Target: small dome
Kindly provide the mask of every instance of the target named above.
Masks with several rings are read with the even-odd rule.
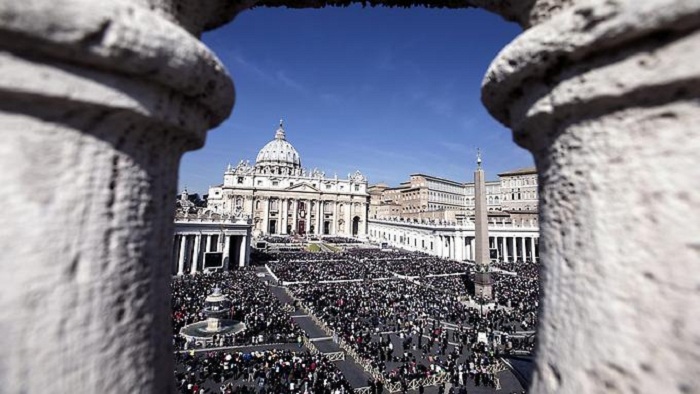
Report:
[[[276,132],[275,139],[267,143],[259,152],[256,159],[256,166],[266,165],[275,166],[286,166],[294,168],[301,168],[301,163],[300,156],[296,150],[286,139],[285,133],[282,122],[280,120],[280,125]]]

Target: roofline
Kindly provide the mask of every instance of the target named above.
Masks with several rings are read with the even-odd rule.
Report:
[[[463,185],[463,183],[456,181],[448,179],[430,175],[421,173],[413,173],[415,174],[410,174],[409,177],[418,176],[422,176],[429,179],[444,181],[451,184],[459,186]]]
[[[537,174],[537,170],[536,167],[524,167],[526,168],[522,168],[504,172],[497,174],[500,178],[500,176],[509,175],[518,175],[533,174]]]

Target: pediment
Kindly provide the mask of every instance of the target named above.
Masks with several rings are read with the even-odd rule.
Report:
[[[306,192],[319,192],[321,191],[317,188],[307,183],[300,183],[292,186],[287,187],[285,190],[289,191]]]

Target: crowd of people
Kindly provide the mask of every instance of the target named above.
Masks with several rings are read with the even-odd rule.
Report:
[[[468,286],[473,275],[468,264],[430,256],[421,253],[358,248],[335,253],[298,251],[265,255],[271,269],[282,282],[290,282],[289,291],[331,330],[336,338],[348,346],[383,379],[369,381],[375,393],[384,382],[407,387],[410,382],[434,376],[444,377],[453,387],[452,392],[460,394],[467,384],[490,387],[497,386],[497,374],[502,368],[498,356],[519,349],[531,350],[534,343],[531,334],[537,323],[539,287],[539,265],[531,262],[495,263],[493,302],[488,304],[468,296]],[[347,393],[353,390],[335,365],[320,355],[278,350],[253,353],[217,352],[181,355],[177,385],[183,393],[194,393],[205,382],[216,382],[221,393]],[[247,328],[241,335],[213,339],[212,346],[251,345],[287,342],[299,342],[304,333],[289,316],[291,306],[281,304],[253,272],[238,271],[226,273],[213,273],[181,277],[173,280],[173,338],[177,349],[185,349],[192,346],[179,336],[180,327],[204,319],[202,312],[204,299],[218,286],[231,301],[230,318],[246,323]]]
[[[180,335],[180,329],[186,325],[207,319],[203,312],[205,298],[217,287],[227,296],[231,304],[230,312],[228,318],[245,323],[246,328],[242,333],[217,336],[207,345],[214,347],[249,344],[297,342],[298,337],[304,333],[293,321],[288,312],[289,307],[281,304],[279,300],[270,293],[269,289],[260,282],[254,271],[232,271],[223,273],[212,273],[178,277],[172,281],[172,299],[173,341],[177,349],[192,348],[193,344]]]
[[[322,238],[323,242],[335,244],[359,244],[363,242],[354,238],[345,237],[337,236],[326,236]]]
[[[373,279],[393,276],[387,269],[380,265],[360,261],[355,254],[351,254],[347,252],[293,252],[289,253],[279,253],[275,255],[276,260],[268,264],[280,281],[289,282],[307,281],[314,282],[325,280],[340,280]]]
[[[212,386],[217,387],[221,394],[336,394],[352,393],[353,389],[338,367],[321,354],[314,355],[308,352],[295,352],[287,350],[267,350],[252,352],[231,352],[225,351],[194,354],[186,353],[178,354],[177,363],[179,367],[175,374],[178,389],[180,393],[187,394],[204,392]]]
[[[348,249],[342,252],[316,252],[298,251],[274,254],[274,261],[268,264],[279,279],[286,282],[333,280],[347,280],[387,278],[397,275],[416,277],[422,277],[428,275],[456,274],[468,272],[470,268],[468,264],[440,258],[416,252],[397,252],[363,248],[361,249]]]

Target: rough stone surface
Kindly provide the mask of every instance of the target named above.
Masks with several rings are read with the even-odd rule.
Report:
[[[497,56],[485,78],[481,97],[494,116],[513,129],[516,142],[534,153],[540,180],[541,257],[543,262],[542,300],[535,375],[531,391],[537,393],[622,393],[645,392],[688,393],[700,391],[700,277],[696,268],[700,262],[700,248],[697,237],[700,232],[700,193],[693,179],[700,179],[700,130],[700,73],[697,66],[700,49],[700,3],[692,1],[571,1],[556,9],[556,15],[541,15],[540,24],[528,29]]]
[[[202,146],[206,131],[227,117],[233,102],[233,85],[222,65],[199,41],[168,18],[170,2],[117,1],[103,2],[61,0],[57,2],[4,0],[0,2],[0,158],[0,182],[5,188],[0,244],[4,274],[0,278],[0,346],[6,355],[0,361],[0,391],[11,393],[55,392],[90,393],[171,392],[173,386],[168,267],[173,219],[172,203],[181,153]],[[190,29],[195,32],[205,28],[190,21]]]

